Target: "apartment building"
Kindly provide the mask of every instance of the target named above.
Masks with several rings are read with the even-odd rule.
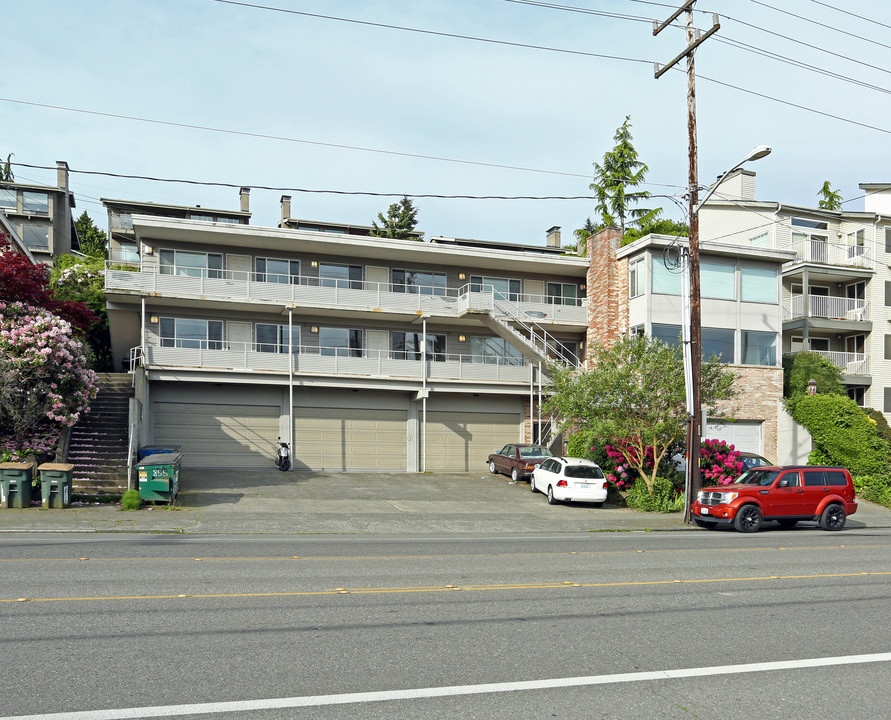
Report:
[[[74,194],[69,189],[69,169],[66,162],[57,161],[57,186],[50,186],[8,181],[0,181],[0,210],[6,217],[19,239],[37,261],[46,264],[52,264],[53,256],[66,253],[78,248],[77,238],[72,210],[75,206]]]
[[[427,241],[371,238],[368,227],[292,219],[290,197],[282,197],[279,227],[251,227],[248,190],[242,190],[239,212],[103,199],[109,213],[110,262],[105,280],[114,356],[124,370],[134,348],[140,356],[146,382],[140,382],[141,444],[181,444],[187,465],[207,467],[271,467],[277,437],[292,438],[295,469],[410,471],[484,471],[487,454],[506,443],[538,440],[543,434],[539,413],[543,364],[555,356],[576,364],[583,351],[588,321],[586,290],[587,259],[563,254],[555,227],[546,246],[504,245],[436,236]]]
[[[702,239],[714,243],[730,243],[764,250],[783,249],[795,254],[782,268],[782,353],[793,353],[808,350],[821,354],[841,369],[849,395],[861,405],[891,414],[891,332],[889,328],[891,292],[891,184],[860,184],[865,195],[863,211],[837,211],[755,200],[755,172],[740,169],[727,177],[700,213],[700,231]]]
[[[707,421],[703,437],[723,439],[740,449],[760,453],[774,462],[799,461],[789,455],[791,448],[781,446],[778,438],[786,420],[781,404],[783,379],[780,348],[783,314],[781,299],[781,268],[795,256],[791,251],[709,242],[700,245],[702,358],[716,357],[729,364],[737,376],[738,398],[722,408],[735,422]],[[685,315],[682,290],[685,270],[683,255],[687,249],[687,239],[651,234],[621,248],[618,229],[606,228],[588,242],[589,269],[587,278],[589,323],[587,342],[609,343],[624,334],[642,334],[679,346]]]

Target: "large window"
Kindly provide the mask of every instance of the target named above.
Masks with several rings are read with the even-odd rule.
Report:
[[[701,296],[705,298],[710,298],[732,300],[736,298],[735,285],[735,266],[710,262],[702,262],[700,266]]]
[[[404,293],[441,296],[446,294],[446,273],[423,271],[415,271],[403,269],[392,269],[391,274],[392,291]]]
[[[653,323],[651,327],[651,339],[658,340],[668,345],[678,348],[681,346],[681,325],[660,324]]]
[[[492,364],[511,365],[521,365],[523,361],[522,353],[505,340],[497,337],[470,337],[472,362]]]
[[[706,360],[710,360],[715,357],[719,362],[730,363],[734,361],[734,330],[714,328],[701,328],[702,359]]]
[[[139,263],[140,260],[137,242],[119,241],[117,256],[113,259],[119,262],[128,263]]]
[[[630,261],[629,266],[629,296],[633,298],[643,294],[645,286],[644,278],[645,266],[645,257],[640,257]]]
[[[651,265],[652,271],[652,284],[651,291],[654,293],[663,294],[680,295],[682,290],[682,280],[685,269],[681,268],[674,268],[670,269],[666,267],[662,258],[663,257],[653,256]]]
[[[167,347],[209,349],[222,349],[222,322],[187,318],[160,318],[160,329],[161,347]]]
[[[49,250],[49,239],[50,227],[47,225],[24,224],[22,231],[22,240],[27,247],[32,250]]]
[[[512,279],[483,276],[471,276],[470,281],[471,285],[470,292],[492,292],[498,297],[515,301],[519,301],[519,296],[522,291],[522,284],[520,280]]]
[[[159,254],[160,260],[160,273],[181,276],[218,278],[222,277],[222,254],[216,254],[190,251],[170,250],[161,250]]]
[[[765,268],[752,268],[742,267],[741,272],[741,300],[747,302],[755,302],[777,304],[777,273],[775,269]]]
[[[288,335],[288,325],[258,324],[256,326],[256,348],[257,352],[274,353],[288,353],[289,348]],[[291,352],[297,354],[300,350],[300,326],[292,326],[291,341]]]
[[[17,210],[17,191],[13,188],[0,188],[0,208],[15,210]]]
[[[396,359],[421,360],[421,349],[424,344],[423,333],[417,333],[395,332],[390,332],[390,357]],[[435,335],[427,334],[426,339],[426,359],[436,361],[445,361],[446,335]]]
[[[547,291],[547,302],[551,304],[559,304],[576,306],[580,304],[578,296],[578,285],[571,283],[553,283],[549,282],[546,287]]]
[[[741,334],[741,364],[771,366],[776,366],[776,353],[777,337],[775,333],[748,331],[743,330]]]
[[[362,266],[345,265],[326,263],[319,263],[319,271],[320,285],[323,287],[331,287],[355,289],[362,289]]]
[[[257,281],[284,284],[299,284],[300,266],[299,261],[293,260],[286,260],[261,257],[257,257],[255,263]]]
[[[47,193],[28,191],[23,191],[22,195],[23,203],[23,211],[27,213],[31,213],[48,214],[49,210],[49,202]]]
[[[360,329],[321,327],[319,333],[320,354],[330,356],[364,357],[364,332]]]

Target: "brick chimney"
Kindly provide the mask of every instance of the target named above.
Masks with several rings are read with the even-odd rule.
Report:
[[[621,336],[620,306],[619,297],[620,287],[616,257],[620,242],[620,230],[614,227],[606,227],[588,238],[586,251],[589,263],[586,281],[586,292],[588,303],[588,329],[586,335],[586,345],[589,349],[594,341],[610,347]]]
[[[547,247],[561,247],[561,228],[558,226],[554,226],[547,230],[546,238],[547,238]]]
[[[239,194],[240,206],[240,212],[249,212],[250,200],[250,188],[242,187]]]

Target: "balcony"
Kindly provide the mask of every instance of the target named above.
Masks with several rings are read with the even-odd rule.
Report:
[[[845,245],[830,243],[826,241],[809,238],[801,240],[793,240],[789,246],[796,254],[795,263],[804,262],[850,267],[874,269],[874,259],[870,248],[859,245]]]
[[[870,303],[865,300],[830,296],[807,295],[807,317],[863,322],[871,321]],[[783,320],[788,321],[805,317],[805,295],[795,295],[785,302],[783,308]]]
[[[483,285],[482,291],[467,284],[459,288],[433,287],[349,280],[338,280],[304,276],[264,275],[250,272],[191,268],[170,268],[169,272],[161,273],[154,267],[143,270],[137,266],[108,262],[105,276],[105,292],[123,291],[144,294],[149,293],[172,298],[194,298],[223,301],[241,301],[282,306],[293,304],[300,307],[345,308],[412,313],[422,312],[434,316],[458,317],[470,310],[493,310],[496,299],[512,304],[518,316],[533,321],[564,322],[583,325],[587,323],[587,310],[581,299],[522,294],[505,295]]]
[[[870,358],[869,354],[859,353],[812,350],[812,352],[825,358],[847,375],[870,375]]]
[[[402,351],[386,351],[310,346],[294,346],[293,373],[300,375],[326,375],[415,380],[444,380],[490,382],[528,385],[532,376],[532,364],[522,358],[463,355],[440,353],[422,360],[419,354]],[[289,357],[286,346],[266,345],[220,341],[186,341],[194,347],[164,347],[150,344],[142,358],[148,369],[169,368],[186,368],[190,370],[217,370],[247,372],[265,372],[289,374]]]

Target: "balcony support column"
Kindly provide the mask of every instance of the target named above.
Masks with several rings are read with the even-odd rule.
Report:
[[[289,361],[289,386],[288,427],[287,440],[291,449],[291,458],[292,456],[291,470],[295,469],[293,460],[295,448],[294,443],[293,390],[294,392],[293,379],[293,307],[288,307],[288,327],[289,341],[288,345]]]
[[[807,267],[802,270],[802,286],[803,300],[802,304],[803,326],[803,330],[802,345],[804,350],[810,350],[809,343],[809,319],[811,315],[810,310],[809,275]]]

